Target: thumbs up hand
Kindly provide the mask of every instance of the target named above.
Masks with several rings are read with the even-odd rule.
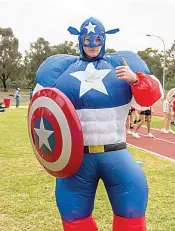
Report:
[[[127,64],[124,58],[122,58],[122,62],[123,66],[119,66],[115,68],[117,69],[115,71],[117,78],[118,76],[118,79],[127,81],[128,82],[134,82],[132,83],[138,82],[138,78],[136,74],[132,71],[131,70]]]

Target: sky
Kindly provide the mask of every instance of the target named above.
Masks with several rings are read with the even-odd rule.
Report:
[[[106,31],[112,29],[117,28],[121,29],[119,33],[112,35],[107,35],[106,48],[112,48],[117,51],[122,50],[130,50],[136,52],[139,50],[144,50],[150,46],[154,49],[163,50],[163,43],[158,37],[147,37],[146,34],[156,35],[162,38],[167,49],[169,49],[175,39],[175,0],[103,0],[23,0],[0,0],[0,27],[3,28],[11,27],[14,33],[15,37],[19,39],[19,51],[24,54],[24,51],[29,49],[31,43],[36,41],[39,37],[43,37],[45,40],[49,41],[51,45],[57,45],[66,41],[70,41],[77,42],[77,36],[68,34],[70,33],[66,30],[70,26],[76,27],[78,30],[84,20],[90,17],[94,17],[100,20],[104,24]]]

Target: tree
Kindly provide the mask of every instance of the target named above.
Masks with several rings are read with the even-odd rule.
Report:
[[[7,91],[7,81],[10,77],[12,79],[16,77],[16,76],[20,70],[20,68],[21,60],[22,56],[18,50],[18,39],[14,37],[14,36],[13,32],[11,28],[0,28],[0,79],[3,85],[4,91]]]
[[[174,88],[175,86],[175,41],[174,41],[171,48],[166,52],[167,54],[166,62],[167,64],[167,69],[165,77],[167,83],[166,84],[166,88],[169,89]]]
[[[26,54],[24,60],[25,71],[25,75],[29,84],[29,85],[34,86],[35,84],[35,78],[36,72],[38,68],[45,59],[50,56],[58,54],[68,54],[77,56],[79,54],[78,51],[78,46],[76,45],[74,46],[73,42],[70,42],[66,41],[63,43],[58,45],[50,46],[49,42],[45,40],[43,39],[45,38],[39,38],[38,40],[30,45],[30,49],[28,53],[26,50]]]
[[[24,74],[28,82],[31,86],[34,86],[35,82],[35,75],[38,68],[44,60],[48,57],[52,55],[52,50],[50,45],[48,41],[44,40],[44,38],[38,38],[36,42],[32,43],[31,43],[30,47],[29,52],[26,51],[24,59],[24,64],[25,68],[24,70]]]
[[[70,41],[65,41],[64,43],[57,45],[52,46],[52,53],[53,55],[60,54],[67,54],[77,56],[79,55],[78,44],[76,45],[74,45],[74,43]]]
[[[149,70],[150,70],[151,74],[155,75],[160,81],[162,84],[163,82],[163,75],[162,58],[162,54],[157,50],[153,50],[152,48],[148,48],[143,51],[138,51],[138,55],[145,61],[148,66]]]
[[[115,50],[111,48],[107,48],[105,52],[107,54],[115,53],[116,51]]]

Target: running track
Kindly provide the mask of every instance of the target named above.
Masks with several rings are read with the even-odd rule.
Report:
[[[175,135],[171,134],[162,134],[160,130],[158,129],[151,129],[151,133],[153,134],[155,138],[151,138],[147,137],[147,128],[143,127],[141,127],[138,132],[140,136],[141,134],[141,138],[139,139],[136,138],[131,135],[127,135],[127,143],[132,146],[136,148],[138,148],[142,150],[151,152],[153,154],[169,160],[174,162],[175,164]]]

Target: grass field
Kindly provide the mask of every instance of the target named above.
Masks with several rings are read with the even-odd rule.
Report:
[[[34,155],[29,142],[27,127],[27,109],[14,109],[0,114],[0,194],[1,198],[0,203],[0,231],[62,231],[60,217],[58,213],[54,197],[55,179],[47,174],[40,166]],[[148,153],[143,152],[130,148],[132,154],[136,160],[144,162],[143,169],[147,177],[150,191],[147,213],[147,221],[148,231],[174,231],[175,229],[175,165],[169,161],[161,159]],[[97,192],[94,214],[101,231],[111,231],[112,214],[109,202],[102,182],[100,182]]]
[[[161,129],[162,125],[162,118],[161,117],[153,116],[151,120],[151,127],[156,128],[157,128]],[[175,126],[173,125],[171,126],[172,130],[174,130],[175,132]]]
[[[20,106],[28,106],[29,104],[29,102],[20,102]],[[10,106],[16,106],[16,103],[14,102],[12,102]]]

